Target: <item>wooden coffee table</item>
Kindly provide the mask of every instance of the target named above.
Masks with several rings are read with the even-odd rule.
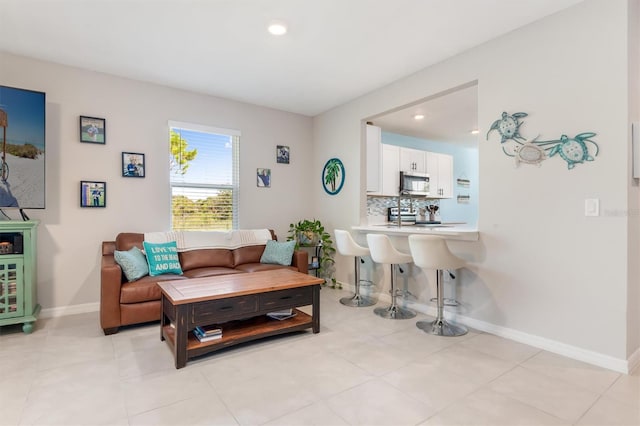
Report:
[[[174,354],[176,368],[184,367],[188,359],[234,345],[265,337],[311,328],[314,334],[320,332],[320,286],[325,280],[313,276],[286,269],[277,270],[158,282],[162,292],[161,311],[161,340],[166,340]],[[222,330],[222,338],[206,342],[200,342],[192,332],[196,326],[214,325],[219,325]],[[281,321],[265,316],[269,312],[298,307],[312,304],[312,316],[294,308],[295,316]]]

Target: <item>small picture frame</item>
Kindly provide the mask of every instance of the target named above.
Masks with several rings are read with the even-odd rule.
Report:
[[[93,117],[80,116],[80,142],[87,143],[106,144],[106,119]]]
[[[94,181],[80,181],[80,207],[106,207],[106,182]]]
[[[277,145],[276,154],[277,163],[284,164],[289,164],[290,160],[290,150],[289,146]]]
[[[270,188],[271,171],[270,169],[266,168],[257,168],[257,186],[260,187]]]
[[[145,178],[145,155],[141,153],[122,152],[122,177],[130,177]]]
[[[313,268],[319,268],[319,261],[317,256],[312,256],[311,261],[310,267]]]

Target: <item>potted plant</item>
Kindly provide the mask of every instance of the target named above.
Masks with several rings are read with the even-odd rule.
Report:
[[[330,283],[332,288],[341,288],[333,276],[334,272],[334,262],[335,249],[330,234],[326,232],[320,221],[315,219],[311,220],[305,219],[294,224],[290,224],[288,241],[296,240],[296,250],[302,247],[315,247],[319,248],[318,271],[318,276],[325,279],[325,284]]]

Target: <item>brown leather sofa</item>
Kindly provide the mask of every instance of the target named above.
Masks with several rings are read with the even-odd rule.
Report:
[[[115,241],[104,241],[102,245],[101,278],[100,321],[105,335],[117,333],[120,326],[160,320],[160,304],[161,292],[156,283],[160,281],[195,278],[227,274],[247,273],[282,268],[288,268],[304,273],[308,273],[308,252],[295,250],[291,266],[259,263],[265,248],[265,245],[254,245],[232,249],[202,249],[180,252],[179,256],[183,275],[168,274],[156,276],[146,276],[132,282],[127,281],[120,266],[114,261],[114,250],[125,251],[134,247],[143,248],[144,233],[119,233]],[[271,230],[272,238],[276,239],[275,233]]]

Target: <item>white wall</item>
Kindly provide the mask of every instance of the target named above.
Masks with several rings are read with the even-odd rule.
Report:
[[[30,218],[42,220],[38,232],[38,300],[44,309],[95,303],[99,301],[99,266],[101,241],[115,239],[116,233],[168,230],[170,225],[170,204],[168,156],[168,121],[173,120],[239,130],[242,134],[240,145],[240,227],[245,228],[274,228],[281,240],[286,239],[289,223],[313,216],[312,199],[307,189],[313,180],[307,168],[311,162],[312,120],[308,117],[217,98],[29,59],[0,52],[0,84],[46,92],[46,180],[46,210],[28,210]],[[79,180],[107,181],[107,208],[79,208]],[[106,118],[106,145],[79,143],[78,122],[80,115]],[[146,153],[146,178],[134,179],[121,177],[121,155],[123,151]],[[256,170],[260,167],[272,168],[272,188],[256,188]],[[276,164],[277,144],[291,146],[291,164]]]
[[[628,238],[629,251],[628,264],[629,269],[628,278],[627,322],[628,328],[627,356],[634,356],[634,361],[640,362],[640,238]],[[630,42],[628,46],[629,58],[628,78],[629,82],[629,93],[634,95],[629,97],[629,122],[640,123],[640,1],[630,2],[629,13],[629,38]],[[640,201],[639,180],[630,178],[628,206],[628,236],[640,236]],[[631,152],[629,152],[628,168],[632,167]]]
[[[466,305],[465,315],[472,319],[622,360],[639,347],[637,341],[627,350],[628,239],[638,240],[637,233],[628,236],[629,222],[639,220],[615,213],[628,211],[629,159],[627,52],[627,1],[588,1],[511,33],[314,118],[314,168],[317,175],[326,157],[341,157],[350,176],[342,192],[333,198],[320,193],[317,200],[318,217],[330,227],[348,228],[361,220],[363,201],[362,158],[361,119],[380,113],[475,80],[478,80],[480,135],[484,135],[502,111],[529,113],[521,132],[548,139],[590,131],[596,132],[601,151],[594,162],[578,165],[571,171],[559,157],[550,158],[539,167],[523,165],[516,169],[512,158],[503,155],[498,138],[480,141],[480,195],[479,218],[480,242],[454,242],[450,247],[471,262],[457,295]],[[603,215],[597,218],[584,216],[584,198],[599,198]],[[346,280],[350,273],[349,261],[338,258],[338,280]],[[410,288],[425,304],[431,295],[423,293],[424,282],[412,282]]]

